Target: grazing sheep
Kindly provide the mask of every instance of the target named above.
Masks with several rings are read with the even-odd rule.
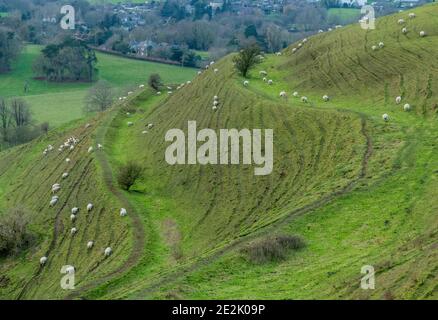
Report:
[[[142,88],[146,87],[142,84],[138,86],[140,87],[138,88]]]
[[[128,127],[130,127],[134,125],[134,123],[132,122],[127,122]]]
[[[75,207],[71,209],[71,212],[74,216],[75,215],[79,212],[79,208]]]
[[[281,52],[277,52],[276,54],[277,56],[281,56],[283,54]]]
[[[207,65],[206,64],[205,69],[209,69],[209,65]]]
[[[324,95],[323,98],[324,101],[327,102],[330,100],[329,96],[328,95]]]
[[[93,241],[89,241],[87,244],[87,249],[91,249],[94,245],[94,242]]]
[[[218,96],[216,94],[213,98],[214,101],[217,101],[218,100]]]
[[[269,79],[267,83],[269,84],[267,85],[272,85],[273,84],[273,80]]]
[[[304,45],[301,43],[299,43],[298,46],[300,48]]]
[[[385,122],[388,122],[389,120],[389,115],[388,114],[384,114],[383,113],[382,118]]]
[[[292,51],[292,53],[296,53],[298,49],[297,48],[293,48]]]
[[[398,21],[398,25],[399,23],[400,25],[405,23],[405,20],[403,19],[399,19]]]
[[[246,88],[249,84],[249,81],[245,80],[243,83],[243,84]]]
[[[130,91],[126,94],[130,95],[133,94],[133,93],[134,92]]]
[[[189,85],[190,83],[191,85],[191,81],[189,80],[185,83]]]
[[[213,106],[218,106],[219,104],[219,102],[218,101],[214,101],[213,104]]]
[[[57,183],[53,185],[52,188],[52,193],[55,193],[61,189],[61,188],[60,184]]]
[[[342,28],[344,26],[340,25],[336,25],[335,28],[336,29]]]
[[[73,227],[70,232],[72,234],[70,235],[75,235],[77,232],[77,228]]]
[[[172,87],[168,86],[167,87],[168,90],[172,90]]]
[[[299,93],[295,91],[294,93],[293,91],[293,96],[296,97],[300,96],[299,95]]]
[[[404,27],[403,29],[402,27],[402,32],[403,34],[407,34],[408,31],[406,27]]]
[[[304,95],[301,99],[301,100],[303,103],[307,103],[308,102],[308,98],[305,96]]]
[[[123,217],[125,217],[127,214],[127,210],[125,208],[121,208],[120,212],[120,216]]]
[[[262,76],[267,76],[267,72],[263,70],[258,73]]]
[[[306,38],[305,38],[301,41],[304,43],[305,43],[309,40]]]
[[[152,123],[150,123],[147,125],[148,129],[152,129],[154,126],[154,124]]]
[[[409,18],[412,19],[416,17],[416,14],[414,13],[409,13]]]
[[[145,130],[141,132],[143,133],[141,134],[147,134],[149,132]]]
[[[217,106],[213,106],[212,109],[212,110],[216,111],[217,110]]]
[[[155,94],[160,95],[161,95],[161,92],[159,91]]]
[[[70,158],[66,158],[65,162],[66,161],[68,163],[71,161]]]
[[[214,73],[217,73],[219,71],[216,67],[216,69],[214,69]]]
[[[410,104],[405,104],[404,107],[404,111],[406,111],[406,112],[411,110],[411,108]]]
[[[384,47],[384,43],[383,42],[379,42],[379,45],[378,43],[379,48],[383,48]]]
[[[92,203],[88,203],[87,208],[87,210],[88,212],[92,210],[93,208],[93,204]]]
[[[202,74],[202,71],[198,71],[197,74],[200,75]]]
[[[328,31],[332,31],[333,29],[332,28],[328,28]]]
[[[50,202],[50,206],[54,206],[58,201],[59,199],[56,195],[54,198],[53,196]]]
[[[171,91],[166,92],[169,94],[167,95],[170,95],[174,92]]]
[[[107,257],[111,255],[112,251],[111,247],[107,247],[104,251],[104,255]]]
[[[62,178],[64,179],[68,177],[70,175],[68,174],[70,173],[66,172],[62,174]]]
[[[396,104],[400,104],[402,100],[402,97],[401,96],[397,96],[396,99]]]
[[[41,266],[45,265],[47,261],[47,258],[48,257],[44,256],[40,258],[40,264]]]
[[[75,273],[75,269],[74,266],[69,266],[65,269],[66,273],[70,274],[74,274]]]
[[[261,80],[265,81],[263,82],[267,82],[268,79],[265,77]]]
[[[88,153],[94,152],[92,151],[94,150],[92,146],[91,145],[88,149]]]
[[[279,97],[286,98],[287,96],[287,95],[285,91],[281,91],[279,95],[281,96]]]
[[[212,65],[216,62],[214,61],[212,61],[211,60],[210,65]]]
[[[71,145],[69,149],[72,150],[74,150],[75,146],[74,148],[74,145]]]
[[[421,31],[420,33],[420,37],[425,37],[426,36],[426,32],[425,31]]]
[[[323,33],[324,32],[321,28],[318,32],[319,33]]]
[[[98,149],[102,149],[103,147],[103,145],[101,144],[99,144],[97,145]]]
[[[70,219],[73,223],[76,219],[76,216],[73,214],[70,215]]]
[[[377,50],[377,46],[373,45],[372,48],[373,51],[376,51]]]

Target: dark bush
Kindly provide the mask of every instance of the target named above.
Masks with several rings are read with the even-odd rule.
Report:
[[[278,236],[270,237],[256,242],[251,244],[243,250],[244,253],[248,258],[251,262],[259,264],[270,262],[280,261],[285,260],[289,252],[303,248],[305,246],[305,242],[301,237],[297,236],[280,235]]]
[[[161,78],[159,74],[151,74],[149,78],[148,83],[150,87],[157,91],[159,90],[162,84]]]
[[[118,182],[121,188],[128,191],[134,184],[138,178],[140,178],[142,171],[142,169],[140,165],[136,163],[131,161],[121,167],[119,171],[118,178]]]
[[[30,215],[26,211],[20,208],[14,208],[9,210],[0,216],[0,255],[5,256],[16,255],[30,246],[35,238],[28,228]]]

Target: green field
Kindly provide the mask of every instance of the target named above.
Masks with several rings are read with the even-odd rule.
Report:
[[[34,79],[35,75],[32,70],[33,63],[39,54],[41,47],[32,45],[24,46],[23,52],[14,65],[12,73],[0,75],[0,97],[24,96],[31,106],[35,117],[38,122],[48,121],[53,126],[57,126],[83,116],[83,99],[91,85],[87,83],[75,83],[56,84]],[[150,74],[158,73],[166,83],[181,82],[192,78],[196,71],[192,69],[122,58],[110,55],[97,53],[98,60],[99,78],[107,81],[114,86],[118,94],[123,94],[140,84],[146,84]],[[27,80],[31,86],[28,94],[24,95],[24,85]]]
[[[331,8],[329,9],[328,10],[328,21],[332,23],[336,23],[341,24],[343,25],[348,24],[355,22],[360,18],[361,14],[360,9],[352,8]]]
[[[128,100],[93,118],[87,130],[84,121],[69,124],[32,143],[0,153],[0,208],[22,205],[36,213],[33,225],[41,240],[39,244],[17,258],[2,258],[0,271],[8,285],[0,287],[0,298],[171,299],[438,299],[438,268],[437,233],[438,227],[438,94],[438,70],[434,64],[438,46],[438,4],[415,9],[418,18],[408,20],[406,12],[378,19],[376,30],[366,31],[355,25],[310,37],[295,54],[298,42],[282,52],[282,56],[270,55],[250,73],[248,86],[243,85],[244,79],[235,72],[231,55],[215,63],[216,73],[209,69],[171,94],[158,95],[150,89],[138,90]],[[167,165],[163,155],[168,145],[163,138],[169,129],[179,128],[186,132],[188,120],[196,120],[199,128],[272,128],[274,132],[274,170],[270,176],[253,176],[254,165]],[[250,259],[245,249],[272,235],[300,236],[306,244],[304,248],[289,251],[285,258],[257,264]],[[131,159],[145,167],[142,177],[127,193],[116,186],[114,179],[120,166]],[[66,292],[58,287],[60,266],[67,263],[77,267],[77,291]],[[73,134],[81,139],[74,151],[53,152],[44,157],[41,152],[49,143],[57,146]],[[376,290],[360,289],[361,267],[372,265],[376,272]],[[50,188],[67,169],[70,177],[61,181],[60,204],[49,209]],[[75,206],[82,208],[76,222],[69,222],[69,209]],[[397,20],[405,18],[408,35],[402,35]],[[82,210],[89,200],[97,206],[90,214]],[[87,251],[84,244],[91,239],[96,239],[96,248]],[[115,253],[105,259],[102,251],[110,245]],[[42,268],[37,262],[42,255],[48,256],[48,263]],[[211,110],[214,95],[219,96],[219,109]],[[117,213],[121,206],[128,208],[128,216],[123,218]],[[273,84],[263,81],[260,71],[266,71]],[[103,143],[103,149],[87,152],[88,147]],[[72,238],[69,231],[72,225],[78,226],[78,234]],[[370,48],[382,40],[384,48],[374,50]],[[412,105],[409,113],[403,110],[404,103]],[[284,89],[288,94],[287,100],[278,95]],[[420,30],[427,30],[427,37],[419,37]],[[391,118],[387,123],[382,118],[384,112]],[[394,99],[400,95],[403,101],[398,105]],[[69,165],[64,161],[67,156],[74,160]],[[322,98],[324,94],[331,96],[327,103]],[[309,98],[307,103],[300,101],[302,96]]]

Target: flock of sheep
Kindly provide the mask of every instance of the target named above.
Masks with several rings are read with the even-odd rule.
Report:
[[[59,146],[58,151],[61,153],[65,151],[69,151],[74,150],[79,141],[80,140],[74,137],[69,137],[64,143]],[[70,231],[71,236],[75,236],[79,232],[78,228],[74,226],[74,224],[80,211],[80,207],[73,207],[70,212],[70,220],[72,224]],[[61,189],[61,183],[58,182],[53,184],[51,189],[52,197],[49,204],[50,207],[54,207],[59,201],[59,196],[55,193],[58,193]],[[106,247],[103,252],[104,256],[107,257],[112,254],[112,247]],[[54,150],[54,146],[50,145],[43,151],[43,155],[47,156],[46,155]],[[95,242],[93,240],[89,240],[86,245],[87,249],[90,250],[94,247]],[[48,256],[44,256],[40,258],[40,265],[43,266],[48,262]],[[92,212],[94,206],[91,202],[86,205],[86,210],[88,213]],[[120,212],[120,216],[123,217],[127,215],[127,211],[125,208],[121,208]],[[73,266],[69,266],[66,271],[68,273],[74,273],[75,269]],[[66,170],[61,176],[62,179],[66,179],[69,177],[69,173]],[[87,151],[91,154],[94,150],[94,147],[90,146]],[[104,147],[100,144],[96,144],[98,149],[102,149]],[[67,163],[71,163],[71,159],[67,157],[65,160]],[[86,127],[87,128],[91,125],[87,124]]]

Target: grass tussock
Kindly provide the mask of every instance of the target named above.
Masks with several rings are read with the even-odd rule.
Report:
[[[254,243],[243,249],[243,252],[252,263],[259,264],[282,261],[286,259],[288,255],[291,251],[298,250],[305,247],[305,241],[300,236],[292,235],[293,236],[285,235],[280,235],[263,239]]]

